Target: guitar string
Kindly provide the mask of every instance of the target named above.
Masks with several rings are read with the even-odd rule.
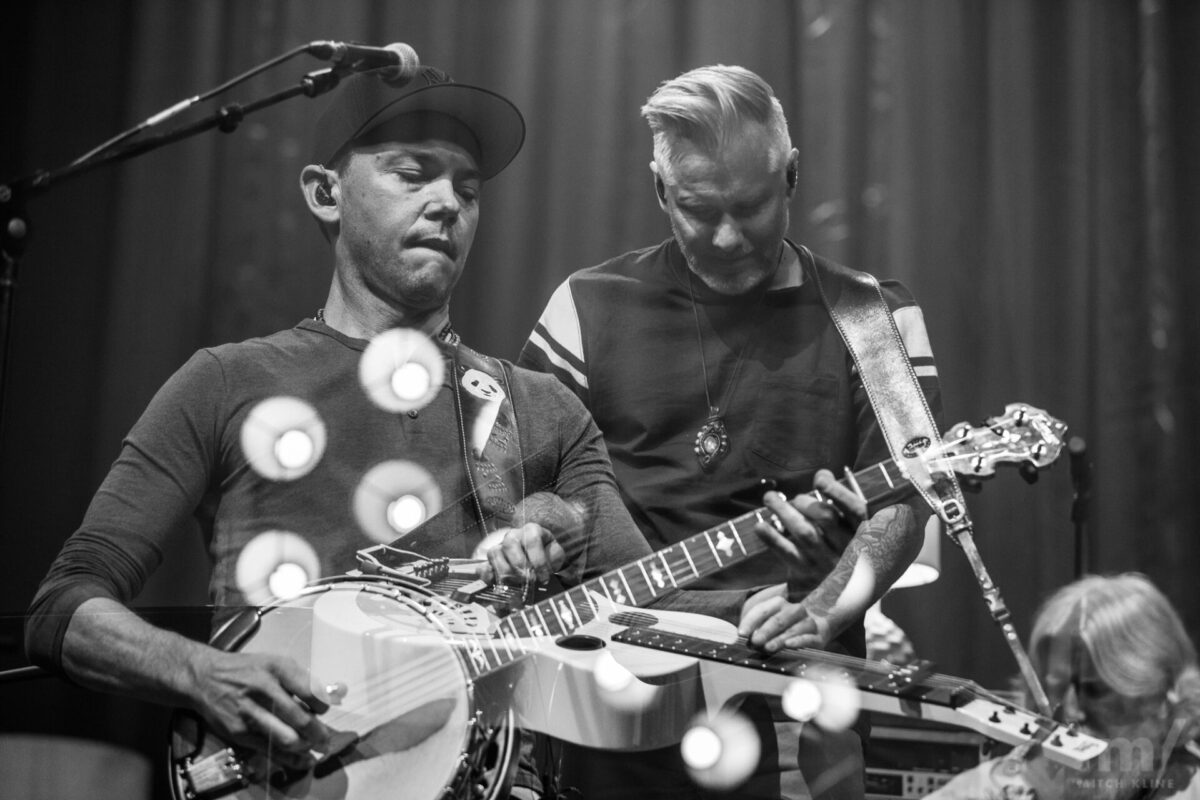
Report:
[[[685,551],[684,559],[686,559],[692,575],[684,577],[685,584],[715,569],[721,568],[724,564],[715,558],[711,561],[703,555],[699,557],[705,566],[703,571],[695,564],[696,558],[689,558],[691,554],[686,547],[686,542],[717,532],[727,526],[733,527],[739,536],[747,532],[741,529],[744,524],[753,521],[757,522],[759,517],[766,509],[760,508],[723,523],[679,543],[681,550]],[[657,563],[666,559],[666,565],[671,578],[672,588],[677,588],[678,582],[674,577],[684,565],[684,560],[680,560],[679,554],[673,553],[669,556],[659,555],[675,549],[674,545],[669,548],[653,553],[629,565],[625,566],[592,581],[586,582],[580,586],[587,587],[594,582],[598,586],[602,586],[604,579],[613,574],[629,572],[636,579],[641,570],[634,571],[633,567],[647,564],[651,565],[651,573],[657,570]],[[936,465],[943,466],[954,459],[960,459],[964,456],[949,456],[951,457],[929,459]],[[643,576],[643,582],[647,583],[647,587],[653,596],[657,596],[659,592],[655,590]],[[816,499],[820,496],[814,492],[808,495]],[[862,472],[867,473],[877,468],[871,467]],[[885,467],[888,462],[883,462],[877,467]],[[660,584],[659,589],[666,590],[666,586]]]
[[[733,526],[740,535],[746,531],[740,530],[744,524],[752,521],[757,522],[757,517],[767,511],[764,507],[746,513],[686,539],[677,544],[682,545],[688,541],[719,532],[727,526]],[[656,552],[594,580],[598,582],[614,573],[628,571],[636,577],[640,573],[631,569],[639,564],[651,563],[659,559],[659,553],[664,553],[676,547],[672,546]],[[966,456],[952,456],[929,459],[931,463],[942,469],[953,460],[960,460]],[[887,461],[868,468],[855,475],[856,479],[863,480],[865,475],[895,462]],[[725,566],[718,560],[709,561],[706,557],[700,556],[705,562],[705,571],[700,572],[702,577],[709,570]],[[672,563],[677,567],[682,567],[685,562],[677,560]],[[807,495],[814,499],[819,499],[817,492],[811,492]],[[966,439],[961,437],[954,442],[946,443],[950,446]],[[687,581],[694,580],[697,576],[683,578]],[[673,582],[672,589],[676,586],[678,582]],[[651,589],[651,594],[658,594]],[[678,558],[673,554],[671,558]],[[840,481],[845,485],[846,481]]]
[[[581,600],[586,601],[588,607],[594,614],[598,612],[591,594],[598,588],[604,588],[603,582],[606,577],[619,573],[624,574],[627,570],[634,578],[635,586],[637,574],[642,573],[642,577],[652,595],[657,596],[658,592],[650,585],[650,581],[647,576],[657,570],[658,562],[663,562],[671,576],[673,589],[679,583],[673,578],[677,570],[683,566],[683,561],[679,560],[678,554],[672,553],[669,559],[665,554],[674,548],[673,546],[645,557],[632,564],[620,568],[605,576],[584,583],[567,592],[568,595],[577,589]],[[541,617],[547,621],[547,625],[541,626],[543,630],[547,628],[556,627],[568,632],[579,625],[584,624],[586,620],[575,618],[575,624],[564,623],[555,612],[553,599],[528,607],[533,610],[546,609],[550,611],[549,615],[543,613]],[[726,526],[730,526],[739,536],[746,532],[738,528],[751,520],[756,522],[765,509],[758,509],[726,522],[691,538],[696,539],[715,532]],[[710,563],[706,557],[699,558],[704,564],[704,572],[724,566],[715,556]],[[523,639],[514,621],[507,620],[508,634],[518,640]],[[944,465],[955,459],[960,459],[964,456],[952,456],[929,459],[933,464]],[[526,616],[522,616],[522,620],[531,635],[536,635]],[[966,440],[964,436],[943,445],[943,449]],[[695,558],[689,558],[688,562],[694,573],[701,569],[695,565]],[[685,541],[680,543],[686,559],[690,554],[686,546]],[[889,463],[894,465],[895,461],[881,463],[875,466],[885,469]],[[644,564],[651,564],[651,569],[649,573],[645,572]],[[695,628],[696,632],[707,632],[707,629]],[[864,473],[876,469],[876,467],[869,467]],[[691,578],[685,578],[685,583],[695,578],[695,574]],[[632,571],[634,566],[640,567],[637,571]],[[809,496],[819,497],[815,492]],[[665,590],[665,586],[660,584],[659,588]],[[745,551],[746,556],[752,554]],[[746,551],[745,545],[742,550]],[[553,625],[548,624],[553,621]]]
[[[757,521],[757,516],[765,512],[766,508],[761,508],[742,515],[734,519],[722,523],[689,539],[698,538],[703,535],[713,533],[728,525],[738,527],[742,524],[752,520]],[[962,455],[941,456],[927,459],[937,470],[943,471],[955,460],[961,460],[967,457]],[[651,554],[631,564],[613,571],[614,573],[630,570],[639,564],[651,563],[660,559],[659,554],[675,548],[671,547]],[[861,471],[855,477],[860,480],[867,480],[866,476],[881,468],[886,470],[889,465],[895,465],[894,460],[889,460],[867,468]],[[672,554],[674,570],[670,570],[672,578],[684,564],[677,554]],[[964,436],[943,444],[943,450],[966,441],[968,437]],[[718,568],[722,566],[719,561],[711,565],[706,564],[706,569]],[[693,580],[700,576],[693,575],[692,577],[684,577],[685,581]],[[813,492],[808,495],[817,500],[818,494]],[[672,580],[672,589],[679,584],[676,580]],[[633,571],[629,573],[637,577],[638,571]],[[651,588],[651,594],[658,594]],[[603,581],[603,576],[596,581]],[[665,590],[665,585],[658,587]]]
[[[697,539],[701,536],[717,532],[726,525],[730,525],[737,529],[743,524],[753,520],[757,522],[757,518],[767,509],[762,508],[749,512],[690,538]],[[672,588],[676,588],[679,582],[674,577],[678,570],[683,567],[685,561],[679,560],[679,554],[673,554],[669,557],[674,561],[667,561],[666,565],[671,578]],[[673,550],[673,546],[643,558],[633,564],[614,570],[612,574],[628,570],[636,565],[663,560],[658,554]],[[694,574],[690,577],[684,577],[685,583],[700,577],[713,569],[719,568],[724,565],[718,560],[709,563],[706,558],[702,558],[705,568],[701,575]],[[855,477],[862,480],[866,474],[871,472],[878,468],[886,469],[889,464],[894,465],[895,461],[886,461],[863,470]],[[929,459],[932,463],[944,469],[945,465],[954,459],[960,459],[965,456],[952,456],[948,457]],[[693,573],[701,571],[695,563],[695,558],[689,558],[690,554],[685,548],[680,548],[686,552],[684,558]],[[966,441],[967,436],[965,435],[959,438],[943,444],[943,449]],[[598,585],[601,585],[605,575],[593,581]],[[652,587],[648,586],[652,595],[657,596],[658,592]],[[815,499],[820,497],[816,492],[812,492],[808,494]],[[636,579],[638,572],[630,572]],[[660,585],[660,589],[666,590],[665,585]],[[739,535],[745,531],[737,530]],[[651,570],[657,569],[656,563]],[[587,586],[591,581],[582,585]],[[493,593],[492,598],[497,597]]]
[[[847,655],[799,648],[783,648],[776,652],[785,656],[802,659],[807,661],[826,662],[846,670],[885,678],[892,677],[903,671],[904,667],[866,660]],[[921,678],[921,684],[943,689],[966,690],[977,697],[984,698],[1005,706],[1019,708],[1012,702],[984,688],[969,680],[937,673],[931,673]],[[738,646],[752,647],[745,637],[739,637]],[[1020,709],[1036,717],[1040,716],[1022,708]]]
[[[803,660],[805,666],[834,666],[852,674],[854,678],[869,677],[892,679],[898,676],[903,677],[903,667],[868,661],[848,655],[794,648],[782,648],[777,655]],[[1021,722],[1027,722],[1031,719],[1041,727],[1058,728],[1060,724],[994,693],[969,680],[935,673],[921,677],[919,685],[953,692],[966,691],[972,698],[988,700],[1008,710],[1019,711],[1025,715]],[[745,637],[739,637],[733,645],[711,640],[715,653],[731,646],[750,648],[748,641]],[[707,656],[682,651],[647,648],[682,656],[688,656],[703,659]],[[755,665],[740,663],[736,658],[730,661],[730,665],[754,669]],[[871,693],[876,687],[859,687],[858,691]],[[689,626],[672,622],[674,626],[685,629]]]
[[[453,661],[454,670],[439,670],[435,679],[431,682],[427,679],[423,682],[411,683],[412,675],[422,676],[426,661],[453,659],[451,644],[468,644],[471,640],[488,647],[492,640],[476,635],[457,635],[447,630],[443,621],[435,617],[431,618],[422,612],[406,608],[401,604],[400,610],[409,612],[417,619],[422,619],[432,624],[434,628],[428,632],[428,636],[438,635],[437,639],[430,638],[427,644],[437,644],[445,648],[440,651],[432,650],[419,661],[407,664],[399,670],[385,670],[376,678],[368,677],[361,688],[364,703],[357,705],[346,705],[331,707],[341,710],[341,716],[361,713],[363,708],[378,703],[380,698],[392,699],[404,702],[413,696],[426,697],[432,689],[440,691],[458,685],[454,678],[460,676],[461,667],[457,660]],[[443,609],[456,614],[459,606],[437,596]],[[405,688],[391,697],[395,691],[392,684],[403,684]],[[469,664],[471,660],[469,655],[460,657]],[[448,674],[451,680],[439,682],[439,678],[445,678]]]
[[[375,676],[368,676],[362,683],[350,688],[355,690],[351,696],[359,701],[331,706],[326,718],[328,723],[363,715],[370,717],[365,711],[374,710],[377,716],[384,711],[383,701],[390,703],[395,707],[413,699],[425,698],[433,693],[455,688],[459,685],[448,670],[432,668],[447,660],[447,652],[433,652],[399,669],[382,670]],[[392,716],[413,710],[408,708]]]

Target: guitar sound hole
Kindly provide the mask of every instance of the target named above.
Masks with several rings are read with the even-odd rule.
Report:
[[[604,640],[594,636],[578,634],[565,636],[556,640],[556,644],[564,648],[579,651],[589,651],[601,649],[607,645]]]

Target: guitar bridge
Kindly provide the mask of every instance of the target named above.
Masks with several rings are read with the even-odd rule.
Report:
[[[202,758],[187,761],[175,767],[183,783],[184,795],[187,800],[201,800],[220,796],[234,790],[249,785],[250,779],[244,764],[231,748],[225,748]]]

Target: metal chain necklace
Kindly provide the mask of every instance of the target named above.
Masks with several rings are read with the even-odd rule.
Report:
[[[689,295],[691,302],[700,356],[706,401],[708,408],[708,417],[696,434],[693,450],[702,468],[707,471],[715,467],[730,451],[730,437],[722,416],[722,409],[727,409],[733,397],[744,358],[762,326],[761,320],[742,345],[734,365],[730,378],[719,405],[714,405],[710,393],[704,344],[694,290],[692,273],[689,268],[687,274]]]
[[[438,339],[451,346],[456,346],[461,342],[461,337],[455,332],[448,321],[437,335]],[[323,324],[327,324],[324,318],[324,307],[318,309],[314,317],[316,321]]]

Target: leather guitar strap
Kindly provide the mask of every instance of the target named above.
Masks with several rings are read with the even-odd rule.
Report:
[[[874,277],[813,255],[807,248],[799,247],[813,266],[812,272],[822,298],[855,363],[895,463],[903,467],[907,477],[945,525],[948,534],[963,551],[977,579],[993,620],[998,624],[1039,711],[1047,717],[1054,716],[1049,699],[1012,624],[1011,616],[974,543],[971,523],[957,478],[953,470],[940,470],[933,475],[919,455],[930,447],[940,448],[941,439],[891,313]]]
[[[446,355],[449,385],[458,424],[458,443],[471,490],[470,497],[462,500],[470,503],[477,523],[477,533],[469,529],[449,531],[435,525],[438,515],[382,548],[369,548],[373,553],[372,559],[388,567],[400,566],[410,560],[405,553],[434,553],[466,547],[469,552],[485,535],[510,524],[518,501],[525,496],[525,479],[519,434],[508,374],[501,362],[484,356],[458,342],[451,343],[439,342],[440,349]]]
[[[807,248],[799,246],[801,253],[809,261],[819,293],[853,359],[893,459],[933,510],[952,531],[969,524],[964,500],[953,470],[931,474],[920,454],[929,448],[941,445],[940,435],[909,359],[893,316],[874,277],[813,255]]]
[[[525,497],[525,479],[519,434],[508,373],[499,361],[485,356],[460,343],[455,350],[452,361],[454,373],[451,381],[458,413],[462,451],[471,483],[482,535],[509,525],[517,503]]]

